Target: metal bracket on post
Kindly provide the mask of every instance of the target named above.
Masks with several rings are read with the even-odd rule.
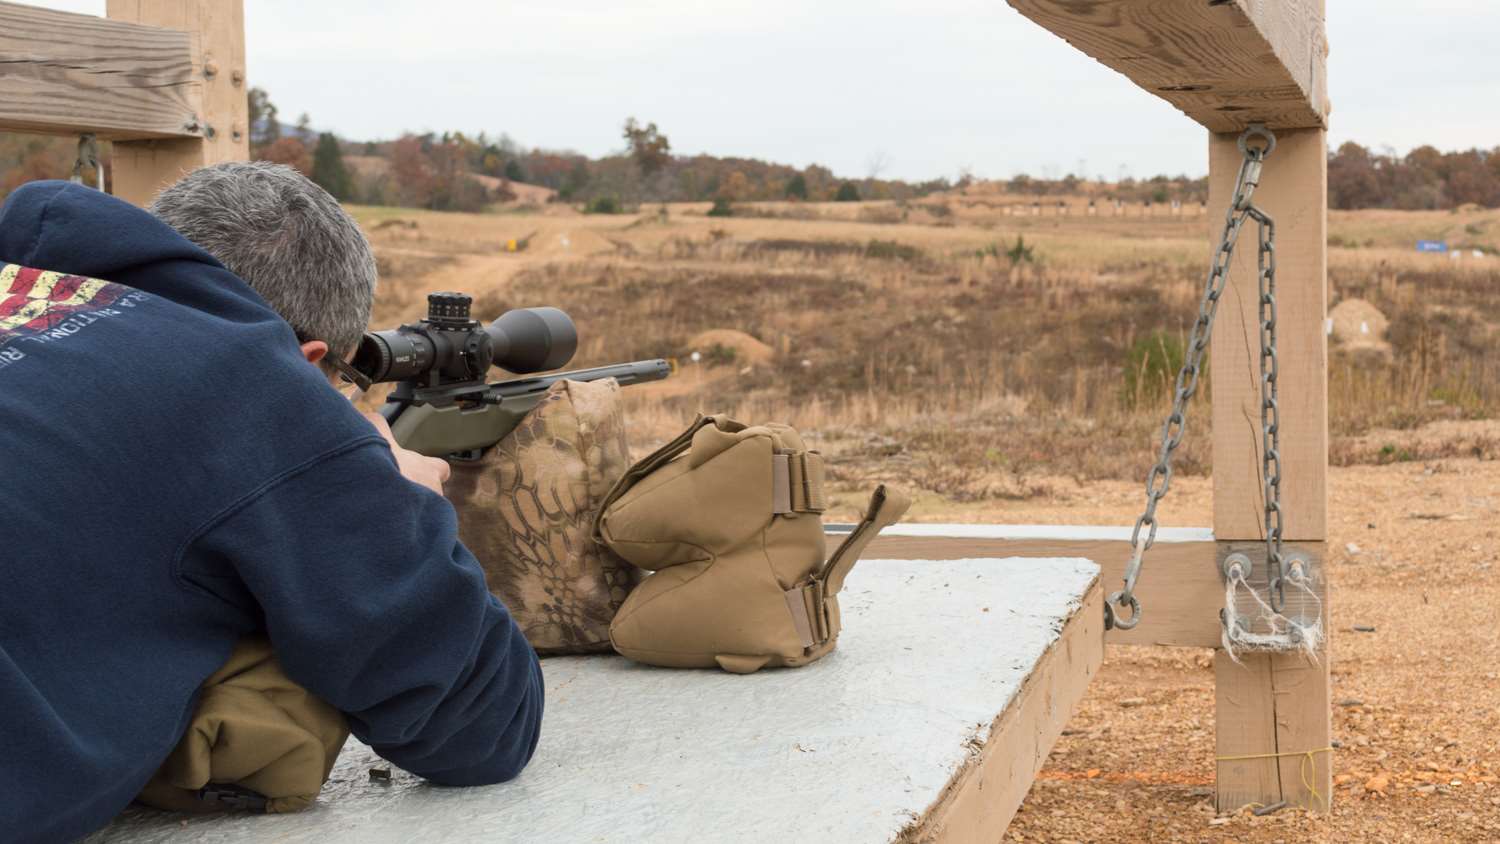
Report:
[[[1295,650],[1303,645],[1297,632],[1303,626],[1310,627],[1323,617],[1326,580],[1323,570],[1323,543],[1285,543],[1284,560],[1288,573],[1286,577],[1280,576],[1280,569],[1269,560],[1265,544],[1259,541],[1219,542],[1217,554],[1220,572],[1226,586],[1226,596],[1239,595],[1236,606],[1223,608],[1220,613],[1221,623],[1238,625],[1231,638],[1237,640],[1264,640],[1256,649]],[[1269,612],[1272,590],[1282,591],[1275,614]],[[1275,642],[1277,636],[1285,637],[1284,648],[1279,644],[1273,647],[1263,642]]]

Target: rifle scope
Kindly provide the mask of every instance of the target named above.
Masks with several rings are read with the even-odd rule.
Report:
[[[492,364],[518,374],[541,372],[559,368],[570,362],[577,348],[577,329],[568,314],[556,308],[544,307],[510,310],[486,326],[470,318],[471,297],[463,293],[439,292],[428,295],[428,316],[419,322],[388,330],[364,333],[351,365],[373,382],[420,381],[426,387],[483,379]]]

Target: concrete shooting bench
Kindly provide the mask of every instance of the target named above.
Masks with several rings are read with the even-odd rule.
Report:
[[[359,842],[503,840],[531,842],[998,841],[1103,657],[1103,598],[1098,565],[1076,557],[942,560],[866,560],[857,565],[840,597],[845,620],[839,646],[830,656],[810,666],[738,676],[712,670],[671,670],[638,665],[616,655],[544,659],[547,699],[542,738],[534,760],[516,781],[498,786],[463,789],[435,787],[388,764],[351,738],[315,806],[299,814],[187,816],[134,807],[88,842]],[[371,780],[370,768],[392,769],[389,784]]]

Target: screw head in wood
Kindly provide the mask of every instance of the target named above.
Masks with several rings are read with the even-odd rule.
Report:
[[[243,70],[236,68],[231,73],[231,80],[233,85],[237,87],[243,85],[244,81],[244,74]]]
[[[219,72],[219,68],[216,62],[211,59],[206,59],[204,65],[204,74],[206,78],[211,79],[215,78]]]

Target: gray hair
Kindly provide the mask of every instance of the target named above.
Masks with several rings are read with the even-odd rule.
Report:
[[[322,340],[328,344],[332,355],[345,356],[354,349],[369,321],[377,275],[372,249],[356,223],[327,192],[289,166],[260,162],[225,162],[197,169],[160,193],[147,210],[204,250],[252,287],[292,326],[300,341]]]

